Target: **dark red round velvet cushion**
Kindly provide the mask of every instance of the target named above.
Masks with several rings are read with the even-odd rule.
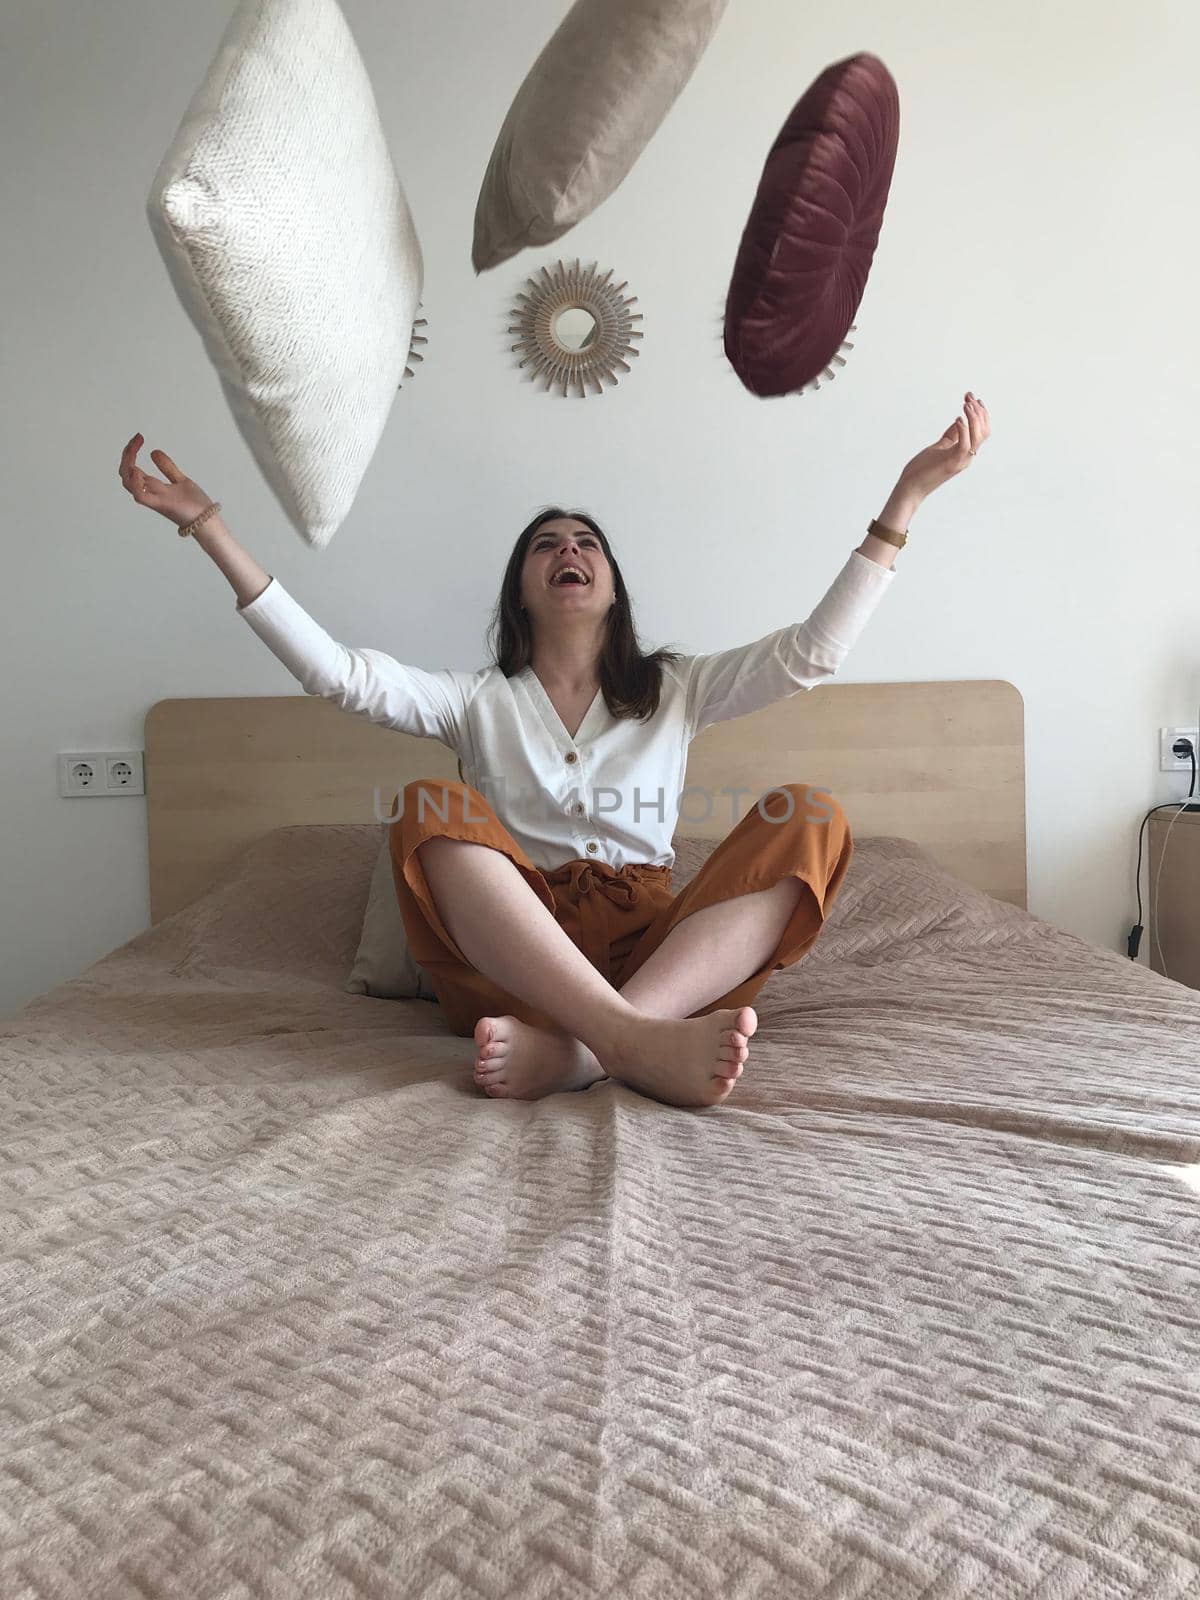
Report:
[[[871,54],[861,53],[828,66],[794,107],[769,153],[739,249],[726,302],[724,350],[746,388],[759,396],[777,396],[799,390],[828,366],[848,332],[862,298],[880,231],[897,151],[899,127],[899,100],[896,85],[884,63]]]

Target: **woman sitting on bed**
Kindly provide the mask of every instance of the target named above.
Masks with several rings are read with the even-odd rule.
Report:
[[[797,962],[816,940],[843,881],[854,848],[847,819],[829,793],[791,782],[760,796],[679,894],[671,890],[672,837],[683,811],[687,745],[709,724],[750,713],[833,677],[891,581],[902,534],[926,494],[965,468],[991,430],[985,406],[968,391],[963,411],[937,442],[909,461],[883,511],[810,617],[743,647],[690,657],[639,648],[626,587],[606,537],[588,515],[545,510],[522,532],[510,556],[493,622],[496,664],[475,672],[416,669],[377,650],[340,645],[240,546],[215,512],[190,531],[235,588],[236,609],[307,691],[378,724],[441,741],[458,753],[461,782],[428,778],[407,785],[388,818],[394,881],[413,959],[425,970],[454,1032],[476,1041],[475,1081],[486,1095],[531,1099],[612,1078],[666,1103],[711,1106],[728,1097],[748,1058],[758,1019],[751,1003],[771,972]],[[120,478],[134,499],[186,530],[213,502],[161,449],[150,452],[163,480],[138,469],[139,433],[121,454]],[[748,792],[732,786],[700,797],[710,818]]]

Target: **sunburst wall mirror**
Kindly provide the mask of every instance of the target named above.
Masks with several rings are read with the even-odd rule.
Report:
[[[638,297],[624,294],[628,283],[612,284],[613,268],[600,277],[595,266],[583,270],[578,260],[569,269],[561,260],[527,280],[525,290],[517,293],[508,332],[520,335],[511,349],[521,354],[520,368],[532,367],[534,377],[544,377],[547,393],[558,386],[564,398],[577,389],[581,399],[591,392],[604,393],[604,383],[617,384],[620,372],[631,372],[628,358],[638,356],[636,342],[644,336],[634,325],[642,320],[641,314],[631,310]]]
[[[425,359],[422,349],[429,341],[425,331],[428,325],[427,320],[418,315],[414,321],[410,337],[410,345],[407,361],[399,388],[403,389],[405,380],[414,377],[416,369]],[[418,302],[418,314],[422,308]]]

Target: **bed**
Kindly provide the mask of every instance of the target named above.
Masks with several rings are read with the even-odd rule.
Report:
[[[381,834],[370,791],[454,769],[453,755],[301,696],[158,702],[146,717],[152,921],[148,929],[1,1025],[3,1326],[0,1336],[0,1596],[554,1598],[816,1597],[878,1600],[1200,1596],[1200,996],[1025,909],[1024,754],[1020,696],[1010,684],[987,683],[831,685],[705,732],[692,747],[688,782],[824,782],[848,811],[857,845],[841,894],[814,950],[762,990],[752,1061],[727,1103],[702,1110],[671,1108],[610,1082],[536,1102],[489,1099],[472,1089],[470,1042],[449,1035],[437,1006],[346,991]],[[716,841],[699,823],[679,836],[678,886]]]

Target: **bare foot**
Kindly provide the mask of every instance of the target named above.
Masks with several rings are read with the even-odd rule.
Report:
[[[483,1092],[493,1097],[534,1099],[558,1092],[582,1090],[607,1076],[594,1055],[583,1043],[564,1032],[537,1029],[509,1015],[479,1018],[473,1034],[479,1049],[473,1078]]]
[[[735,1009],[722,1009],[700,1017],[679,1020],[645,1016],[639,1024],[627,1029],[601,1056],[609,1076],[657,1099],[680,1106],[711,1106],[728,1097],[749,1056],[749,1041],[759,1022],[752,1006]]]

